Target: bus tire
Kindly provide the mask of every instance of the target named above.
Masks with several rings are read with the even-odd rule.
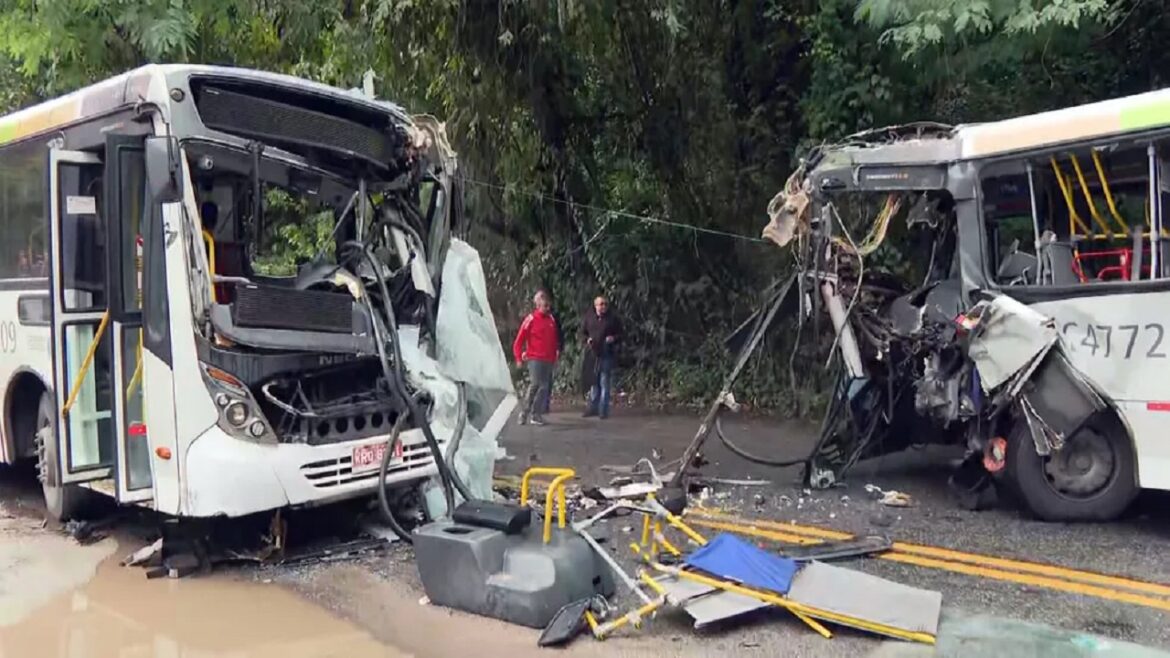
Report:
[[[87,491],[74,484],[60,484],[57,473],[57,427],[55,408],[51,394],[46,390],[41,396],[38,406],[33,439],[36,450],[38,475],[42,488],[47,513],[50,518],[59,522],[63,522],[80,517],[85,507]]]
[[[1106,521],[1116,518],[1127,509],[1139,492],[1136,476],[1136,460],[1131,441],[1119,423],[1111,421],[1107,414],[1089,419],[1084,427],[1068,439],[1061,450],[1046,457],[1039,455],[1026,423],[1016,422],[1009,437],[1004,475],[1008,485],[1029,513],[1040,520],[1057,522]]]

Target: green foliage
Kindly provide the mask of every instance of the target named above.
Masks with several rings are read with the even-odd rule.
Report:
[[[371,70],[380,96],[444,118],[460,156],[473,241],[483,255],[501,332],[507,340],[518,325],[537,286],[549,287],[569,337],[594,294],[608,293],[629,329],[620,382],[633,393],[685,404],[708,399],[729,366],[721,339],[759,300],[759,290],[790,267],[787,253],[770,246],[641,221],[637,215],[753,237],[759,234],[767,201],[786,178],[801,148],[866,128],[915,120],[984,121],[1163,86],[1170,65],[1170,15],[1157,3],[1139,0],[724,0],[493,0],[348,0],[338,3],[283,0],[7,0],[0,4],[0,105],[9,110],[147,62],[182,61],[240,65],[288,73],[343,87],[356,87]],[[736,389],[744,401],[785,411],[807,411],[817,405],[828,343],[805,341],[793,360],[793,325],[779,327]],[[268,197],[273,240],[261,250],[260,267],[284,274],[327,242],[330,220],[286,198]],[[902,237],[895,226],[889,244],[871,258],[872,266],[918,275],[917,254],[894,244]],[[560,389],[575,388],[575,348],[560,369]]]
[[[1075,30],[1085,23],[1111,20],[1115,14],[1108,0],[971,0],[967,2],[955,2],[951,0],[860,0],[856,12],[857,18],[875,28],[884,29],[880,39],[896,45],[908,58],[925,49],[998,34],[1004,37],[1031,35],[1054,28]]]
[[[265,233],[260,242],[260,250],[253,260],[253,268],[260,274],[271,276],[294,276],[299,264],[310,261],[319,253],[328,258],[333,258],[335,243],[332,232],[337,219],[330,209],[321,209],[314,204],[278,189],[270,189],[265,196]]]

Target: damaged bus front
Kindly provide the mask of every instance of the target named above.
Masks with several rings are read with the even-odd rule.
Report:
[[[1170,91],[987,124],[955,127],[922,123],[873,131],[813,151],[771,204],[764,236],[794,251],[800,269],[793,286],[801,323],[830,324],[839,375],[815,451],[805,465],[810,486],[832,486],[859,460],[930,442],[965,446],[967,456],[950,480],[964,502],[977,506],[990,484],[1001,484],[1038,517],[1054,520],[1110,519],[1123,512],[1141,487],[1170,489],[1169,451],[1156,429],[1170,395],[1157,371],[1166,358],[1162,340],[1170,283],[1162,208],[1168,186],[1164,172],[1170,121]]]
[[[62,143],[50,141],[54,268],[52,376],[44,377],[58,431],[38,433],[46,496],[55,515],[75,512],[80,487],[115,493],[120,502],[144,504],[177,516],[232,516],[373,493],[382,481],[397,490],[438,475],[424,497],[436,515],[455,497],[488,497],[497,436],[516,401],[490,309],[481,263],[475,250],[456,237],[464,226],[457,162],[440,122],[371,98],[285,76],[217,67],[148,66],[48,105],[43,114],[60,116],[67,105],[89,131],[67,129]]]

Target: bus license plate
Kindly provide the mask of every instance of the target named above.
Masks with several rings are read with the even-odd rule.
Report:
[[[386,449],[386,442],[353,447],[352,459],[352,472],[357,473],[379,469]],[[395,442],[392,455],[394,459],[401,459],[403,455],[402,442]]]

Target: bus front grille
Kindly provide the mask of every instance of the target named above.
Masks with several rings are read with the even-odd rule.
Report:
[[[300,473],[318,489],[327,489],[359,482],[376,481],[378,474],[377,469],[353,473],[352,457],[347,455],[334,459],[320,460],[303,464],[300,468]],[[389,464],[387,471],[388,477],[418,471],[420,475],[434,464],[426,443],[421,443],[404,447],[402,459],[397,463]]]

